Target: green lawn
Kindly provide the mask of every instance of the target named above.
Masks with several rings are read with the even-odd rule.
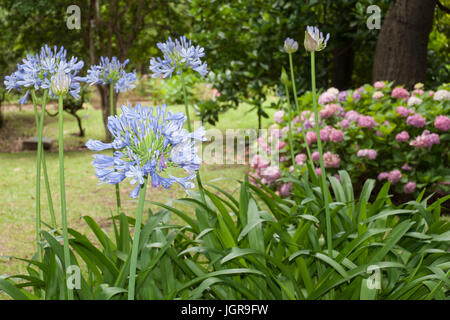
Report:
[[[86,109],[79,112],[86,130],[86,137],[81,138],[73,134],[78,131],[75,118],[65,113],[64,136],[66,153],[65,154],[66,192],[69,226],[83,232],[88,230],[81,216],[88,215],[94,218],[105,230],[110,231],[110,214],[115,208],[115,200],[114,187],[106,184],[99,185],[91,164],[93,152],[78,149],[90,138],[103,140],[104,130],[100,111],[87,104]],[[24,258],[32,258],[35,246],[35,168],[36,164],[35,151],[0,153],[0,256],[14,256]],[[1,137],[12,135],[25,137],[34,135],[34,116],[31,110],[5,112],[6,126],[0,132]],[[222,115],[216,127],[223,131],[229,128],[255,128],[258,123],[254,111],[248,113],[250,106],[243,105]],[[200,171],[204,183],[219,178],[227,177],[241,179],[249,168],[245,165],[203,165]],[[56,215],[59,219],[59,173],[57,147],[56,142],[52,150],[46,153],[49,176]],[[169,190],[148,188],[147,199],[166,203],[172,199],[183,197],[187,194],[178,185]],[[133,187],[126,182],[120,185],[124,212],[134,216],[137,203],[128,196]],[[0,274],[10,274],[24,271],[25,264],[6,258],[0,258]],[[57,142],[57,118],[46,117],[44,136],[54,138]],[[44,221],[50,222],[47,199],[42,178],[41,202]],[[229,179],[213,182],[230,192],[234,192],[238,184]],[[184,106],[177,105],[169,108],[175,111],[184,111]],[[8,139],[2,139],[3,147],[9,143]],[[263,127],[271,121],[264,119]],[[267,109],[271,116],[275,110]],[[206,125],[207,130],[212,126]]]

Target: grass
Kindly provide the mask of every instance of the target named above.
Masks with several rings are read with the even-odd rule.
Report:
[[[100,110],[87,103],[85,108],[79,112],[87,135],[83,139],[75,135],[78,131],[76,120],[68,114],[64,114],[65,120],[64,127],[66,190],[68,220],[69,226],[83,232],[88,228],[80,217],[86,215],[92,216],[106,231],[111,231],[109,219],[111,212],[115,212],[115,202],[114,187],[106,184],[99,185],[91,164],[93,152],[81,149],[89,138],[104,140],[104,129]],[[26,151],[22,152],[0,152],[0,189],[2,193],[0,200],[0,256],[13,256],[23,258],[31,258],[34,252],[35,244],[34,220],[35,214],[35,151]],[[31,107],[27,106],[20,111],[11,107],[5,114],[5,127],[0,130],[0,150],[18,150],[23,139],[35,135],[34,116]],[[57,118],[46,116],[44,135],[55,140],[52,150],[46,153],[47,164],[55,211],[59,219],[59,192],[57,142],[58,127]],[[243,105],[222,115],[216,127],[223,131],[229,128],[254,128],[258,122],[254,112],[246,114],[251,108],[247,105]],[[201,174],[204,183],[218,178],[227,177],[239,179],[248,171],[247,165],[202,165]],[[147,199],[164,203],[187,195],[179,185],[169,190],[148,188]],[[134,216],[137,203],[128,196],[133,186],[123,182],[120,186],[124,212]],[[0,257],[0,275],[24,272],[25,265],[14,260]],[[44,185],[42,180],[43,195],[41,193],[43,218],[46,223],[50,221]],[[232,193],[238,185],[228,180],[213,182]],[[174,111],[184,111],[184,106],[176,105],[169,108]],[[264,119],[263,125],[267,125],[269,120]],[[269,109],[268,113],[272,115],[274,111]],[[206,124],[207,129],[213,126]],[[194,122],[197,117],[192,116]]]

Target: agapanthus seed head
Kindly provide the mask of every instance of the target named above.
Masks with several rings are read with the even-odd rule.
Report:
[[[304,45],[306,50],[310,52],[316,51],[320,51],[326,48],[327,43],[330,37],[330,33],[329,35],[328,33],[326,37],[324,37],[322,31],[321,33],[317,27],[307,26],[307,29],[305,33]]]
[[[290,38],[286,38],[286,39],[284,43],[284,47],[283,47],[285,52],[289,54],[295,53],[298,49],[298,42]]]

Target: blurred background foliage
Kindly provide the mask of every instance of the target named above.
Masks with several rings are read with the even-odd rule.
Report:
[[[302,46],[306,25],[316,25],[325,33],[331,33],[331,39],[325,53],[320,53],[317,62],[317,79],[319,88],[336,87],[342,90],[359,86],[372,81],[372,70],[375,50],[379,29],[367,29],[366,22],[371,13],[366,12],[369,5],[377,5],[381,10],[382,24],[394,0],[344,0],[336,1],[314,0],[299,1],[281,0],[244,0],[234,1],[212,0],[170,0],[129,0],[90,0],[78,1],[62,0],[0,0],[0,50],[0,74],[2,78],[13,70],[17,62],[27,53],[34,53],[44,44],[65,46],[70,55],[76,55],[85,61],[86,66],[97,62],[101,55],[116,55],[121,59],[130,58],[129,69],[135,69],[142,75],[149,75],[149,58],[160,54],[155,44],[170,36],[175,37],[186,35],[205,49],[210,74],[205,81],[211,83],[220,93],[216,100],[196,101],[203,118],[213,123],[219,112],[244,102],[252,104],[260,117],[267,117],[263,105],[269,93],[278,92],[281,67],[289,68],[288,57],[282,50],[284,39],[290,36],[300,43],[299,51],[294,54],[294,68],[299,96],[306,91],[310,80],[308,56]],[[449,14],[437,6],[435,12],[433,28],[429,38],[426,87],[433,87],[449,81]],[[163,95],[171,103],[182,102],[176,81],[159,81],[145,78],[138,95],[148,94],[158,102],[162,102]],[[77,4],[81,11],[81,29],[68,30],[66,26],[67,6]],[[440,0],[442,6],[450,7],[450,0]],[[144,84],[151,86],[147,93]]]

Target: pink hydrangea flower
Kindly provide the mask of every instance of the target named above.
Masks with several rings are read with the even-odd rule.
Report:
[[[404,185],[403,191],[405,194],[409,194],[414,193],[414,192],[416,188],[416,183],[412,182],[409,182]]]
[[[347,121],[352,121],[356,122],[358,121],[360,116],[358,112],[353,110],[348,111],[345,115],[345,119],[349,120]]]
[[[401,170],[393,170],[389,172],[387,180],[393,184],[395,184],[401,180],[402,175],[400,171]]]
[[[263,168],[260,172],[261,177],[265,179],[270,183],[273,182],[279,178],[280,178],[281,173],[279,167],[275,166],[270,166],[266,168]]]
[[[408,141],[410,137],[408,133],[409,132],[403,131],[401,133],[397,134],[395,138],[397,142],[406,142]]]
[[[316,168],[315,171],[317,176],[321,176],[322,172],[320,168]]]
[[[337,97],[336,96],[333,92],[326,91],[320,95],[318,100],[319,104],[324,105],[330,103],[335,102]]]
[[[307,158],[306,154],[300,153],[295,156],[295,163],[298,165],[304,165],[304,162],[305,164]]]
[[[282,141],[278,141],[277,147],[279,151],[280,150],[282,149],[287,145],[286,142]]]
[[[329,118],[335,115],[337,115],[339,116],[343,110],[344,109],[340,106],[336,104],[326,104],[319,113],[320,118],[324,119]]]
[[[340,164],[340,159],[339,155],[331,153],[332,152],[326,152],[323,156],[324,164],[325,168],[339,168]]]
[[[420,89],[416,89],[414,90],[413,90],[412,94],[417,96],[418,95],[422,95],[426,92],[424,90]]]
[[[281,156],[279,160],[281,162],[285,162],[286,161],[286,157],[285,156]]]
[[[362,149],[357,151],[357,157],[366,157],[371,160],[374,160],[377,156],[377,152],[373,149]]]
[[[349,127],[350,126],[350,122],[346,119],[343,119],[340,123],[342,128],[344,128],[344,129]]]
[[[300,120],[299,116],[296,116],[292,121],[297,124],[301,123],[300,122]]]
[[[380,91],[377,91],[373,93],[372,98],[376,100],[380,100],[383,96],[384,98],[384,94]]]
[[[386,87],[386,83],[382,81],[376,81],[373,86],[374,86],[375,89],[378,90],[382,89]]]
[[[320,159],[320,155],[318,151],[314,151],[311,156],[313,161],[318,161]]]
[[[409,94],[407,90],[401,87],[397,87],[392,91],[391,96],[394,98],[401,99],[405,99],[409,97]]]
[[[444,90],[446,89],[442,89],[435,92],[433,98],[434,101],[441,101],[450,100],[450,91]]]
[[[359,100],[362,96],[360,92],[356,91],[354,92],[353,92],[352,96],[354,101]]]
[[[434,133],[430,133],[430,131],[428,130],[424,130],[424,131],[421,135],[417,136],[414,140],[410,142],[410,145],[415,147],[418,148],[429,148],[433,145],[436,144],[440,144],[440,139],[438,134]]]
[[[382,172],[378,175],[377,179],[380,181],[387,179],[389,176],[390,175],[386,172]]]
[[[344,137],[344,133],[340,130],[335,129],[333,128],[331,132],[330,139],[333,142],[339,142],[343,141]]]
[[[415,96],[411,96],[408,100],[407,104],[409,107],[417,105],[420,105],[423,101],[423,100]]]
[[[332,131],[332,127],[331,126],[327,126],[320,130],[320,138],[321,140],[326,142],[330,140],[330,136]]]
[[[269,166],[269,161],[263,158],[259,155],[254,155],[252,159],[250,164],[253,169],[260,169],[265,168]]]
[[[405,163],[401,168],[402,170],[407,171],[411,171],[412,169],[412,168],[409,164]]]
[[[404,107],[404,106],[400,106],[396,108],[396,113],[400,115],[401,116],[406,118],[407,117],[411,114],[414,114],[414,111],[410,109]]]
[[[274,119],[276,123],[281,123],[283,120],[284,115],[284,111],[282,110],[278,110],[278,111],[274,113]]]
[[[406,121],[407,124],[413,126],[417,128],[421,128],[425,126],[426,124],[426,120],[424,117],[419,114],[414,114],[416,115],[408,116],[408,117]]]
[[[375,126],[375,120],[370,116],[360,116],[358,121],[358,125],[362,127],[371,129],[372,128]]]
[[[341,101],[345,101],[348,95],[348,91],[343,91],[339,93],[338,96],[338,101],[343,102]]]
[[[316,133],[312,131],[308,131],[306,134],[306,139],[309,145],[317,141],[317,137]]]
[[[285,183],[281,185],[278,190],[281,197],[286,197],[290,196],[291,192],[291,191],[293,187],[292,183]]]
[[[440,115],[435,118],[434,125],[436,129],[440,130],[445,132],[450,130],[450,117],[444,115]]]

